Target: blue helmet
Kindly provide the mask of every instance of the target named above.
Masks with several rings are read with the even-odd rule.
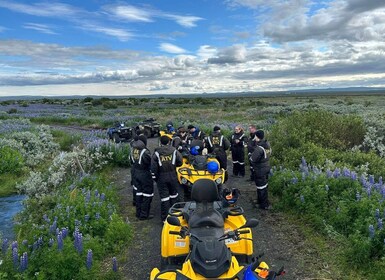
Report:
[[[219,170],[219,165],[218,163],[214,161],[210,161],[210,163],[209,161],[207,165],[207,169],[210,173],[214,174],[218,172]]]
[[[193,146],[192,148],[191,146],[190,153],[193,155],[199,155],[199,151],[200,147],[198,146]]]

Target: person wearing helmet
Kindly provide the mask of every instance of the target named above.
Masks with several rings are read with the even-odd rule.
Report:
[[[175,203],[178,202],[178,197],[180,194],[179,201],[185,198],[184,197],[184,190],[179,184],[177,178],[176,167],[181,166],[183,162],[182,161],[182,155],[173,147],[169,145],[170,139],[168,136],[163,135],[160,139],[160,147],[156,148],[152,157],[151,164],[151,169],[152,175],[157,184],[158,189],[161,202],[161,220],[164,221],[167,217],[169,208]]]
[[[198,127],[195,126],[190,124],[191,125],[188,125],[189,134],[190,142],[195,139],[196,140],[198,139],[204,141],[205,137],[205,133],[201,131]]]
[[[233,176],[236,177],[244,177],[245,173],[245,157],[244,153],[245,147],[245,143],[247,143],[247,140],[242,127],[238,125],[234,128],[234,132],[231,137],[231,149],[233,165]]]
[[[150,151],[146,148],[147,138],[143,135],[135,136],[131,146],[132,147],[131,151],[130,158],[132,165],[131,171],[132,179],[132,183],[134,190],[135,197],[134,198],[134,203],[136,207],[136,217],[140,220],[144,220],[153,218],[154,216],[150,214],[151,203],[154,193],[153,181],[151,177],[151,173],[150,169],[151,165],[151,156]]]
[[[228,150],[230,146],[230,143],[228,139],[224,137],[221,133],[220,127],[218,126],[214,126],[213,132],[206,138],[206,142],[208,151],[208,153],[215,155],[216,158],[220,164],[220,168],[224,169],[226,173],[225,176],[225,182],[227,178],[227,157],[226,150]]]
[[[250,161],[253,166],[254,174],[254,178],[257,190],[257,199],[260,209],[269,209],[268,192],[268,176],[270,172],[270,165],[269,160],[271,152],[270,145],[268,141],[264,139],[264,130],[257,130],[255,134],[255,140],[257,144],[253,152],[250,157]]]
[[[169,134],[171,134],[175,133],[175,129],[172,122],[170,120],[168,123],[167,121],[166,128],[166,132]]]

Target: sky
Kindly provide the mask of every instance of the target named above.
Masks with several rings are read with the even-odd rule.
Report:
[[[379,0],[184,0],[107,1],[103,0],[77,1],[16,1],[0,0],[0,96],[34,95],[39,96],[92,95],[112,95],[183,94],[198,93],[268,91],[292,91],[304,89],[355,87],[385,87],[385,1]]]

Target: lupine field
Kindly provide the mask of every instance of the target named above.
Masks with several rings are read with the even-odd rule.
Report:
[[[275,211],[281,211],[297,219],[329,242],[337,244],[335,256],[341,267],[354,271],[368,279],[381,279],[385,273],[385,181],[385,95],[354,94],[320,96],[303,94],[291,96],[226,98],[209,97],[187,98],[124,98],[44,99],[16,101],[4,101],[0,103],[0,195],[4,197],[18,192],[27,195],[23,209],[15,218],[15,238],[9,240],[0,236],[0,279],[122,279],[118,264],[125,261],[121,249],[129,247],[132,231],[129,223],[120,216],[118,195],[108,176],[109,170],[115,166],[128,167],[129,144],[125,143],[116,144],[108,140],[105,129],[119,121],[131,125],[146,118],[152,117],[162,124],[172,119],[174,126],[194,124],[209,133],[214,125],[219,125],[226,136],[230,135],[235,125],[240,124],[247,130],[249,124],[256,124],[258,128],[264,129],[273,151],[270,190]]]

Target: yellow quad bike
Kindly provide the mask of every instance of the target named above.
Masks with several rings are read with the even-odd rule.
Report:
[[[217,188],[214,182],[208,179],[200,179],[193,185],[191,197],[195,201],[174,204],[163,227],[161,243],[161,271],[157,268],[152,269],[150,277],[151,280],[160,279],[236,279],[270,279],[268,278],[245,278],[244,275],[259,277],[259,272],[269,273],[266,263],[258,262],[253,269],[246,274],[247,269],[251,269],[251,259],[253,252],[251,228],[257,226],[259,220],[253,219],[246,221],[241,207],[223,203],[217,200],[218,196]]]
[[[193,184],[197,181],[201,179],[208,179],[213,181],[216,185],[219,190],[225,180],[225,172],[226,172],[223,168],[219,168],[220,166],[219,162],[214,156],[210,155],[198,155],[184,154],[183,157],[183,164],[179,167],[176,168],[177,176],[180,185],[183,186],[187,194],[191,193],[191,188]]]
[[[165,130],[161,130],[159,133],[159,137],[166,136],[170,138],[170,142],[175,134],[175,131],[169,132]]]

